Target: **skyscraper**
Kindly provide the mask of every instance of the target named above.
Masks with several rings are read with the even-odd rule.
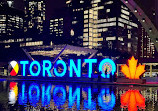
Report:
[[[83,46],[83,37],[84,21],[84,10],[89,8],[90,6],[90,1],[92,0],[67,0],[66,2],[67,8],[68,6],[69,11],[71,14],[71,27],[70,34],[72,39],[70,40],[72,40],[72,44],[80,46]]]
[[[50,29],[50,34],[52,34],[58,37],[59,36],[63,36],[63,18],[58,18],[54,19],[51,19],[50,22],[50,28],[49,31]]]
[[[55,44],[61,44],[64,40],[65,36],[64,38],[64,18],[60,17],[56,17],[58,18],[51,19],[49,22],[49,41],[52,46],[53,42]]]
[[[11,4],[9,4],[1,3],[0,6],[0,40],[1,46],[2,44],[5,48],[9,48],[11,45],[12,44],[17,43],[15,42],[20,42],[24,41],[23,32],[23,14],[24,16],[23,12],[18,10],[11,7]]]
[[[133,46],[133,43],[137,43],[138,36],[132,34],[132,31],[138,28],[138,26],[134,20],[136,20],[136,18],[131,14],[129,10],[121,1],[111,0],[88,0],[90,1],[83,0],[69,0],[65,3],[67,3],[67,7],[73,10],[72,24],[75,37],[76,38],[81,38],[82,44],[79,44],[87,48],[89,48],[100,49],[105,48],[113,50],[127,51],[133,53],[133,55],[135,55],[137,51],[133,48],[138,48]],[[75,23],[76,27],[73,27]],[[78,5],[76,2],[78,1]]]
[[[132,22],[132,20],[130,16],[131,15],[128,8],[121,3],[120,1],[110,0],[91,0],[92,8],[89,9],[84,11],[84,27],[83,46],[85,46],[89,48],[99,48],[106,47],[106,48],[122,50],[128,51],[130,52],[132,47],[131,38],[132,38],[132,34],[131,32],[132,28],[136,28],[138,27],[136,23]],[[105,45],[107,46],[102,46]]]
[[[139,26],[139,30],[138,31],[139,35],[138,44],[138,57],[143,58],[154,58],[155,56],[155,50],[156,52],[154,45],[154,43],[152,43],[150,37],[147,33],[143,27]]]
[[[24,10],[25,14],[24,27],[24,32],[26,32],[30,30],[33,31],[31,30],[37,31],[35,32],[39,34],[43,33],[44,26],[45,16],[45,0],[24,0]]]

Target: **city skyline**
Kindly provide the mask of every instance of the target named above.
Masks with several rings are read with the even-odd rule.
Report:
[[[1,0],[0,3],[0,111],[18,111],[31,110],[48,111],[55,111],[59,110],[68,111],[72,110],[75,111],[93,110],[98,111],[104,110],[117,111],[122,111],[127,110],[131,111],[146,110],[158,111],[158,0],[73,0]]]
[[[2,1],[1,8],[7,11],[0,14],[2,17],[7,14],[8,18],[3,18],[6,23],[2,22],[1,32],[5,33],[7,38],[3,38],[0,42],[4,45],[4,49],[16,46],[14,42],[17,42],[17,46],[21,47],[34,46],[50,45],[57,44],[68,44],[81,47],[99,50],[103,55],[114,56],[119,56],[119,53],[128,53],[137,57],[146,58],[152,58],[156,57],[155,54],[157,54],[150,34],[146,28],[142,23],[146,22],[144,18],[140,21],[137,16],[133,15],[137,12],[136,8],[133,13],[124,3],[120,1],[108,0],[91,0],[87,1],[83,0],[62,0],[57,2],[48,0],[49,1],[41,0],[30,0],[32,1],[25,0],[22,2],[18,2],[18,0],[4,0],[7,5],[8,3],[8,9]],[[22,11],[19,13],[15,13],[11,11],[12,13],[7,12],[12,9],[18,10],[17,4],[23,4],[21,10],[24,12],[22,16],[20,14]],[[22,36],[16,36],[17,30],[21,29],[13,23],[15,22],[18,26],[20,22],[22,23],[21,28],[23,32],[17,32]],[[152,27],[148,29],[152,34]],[[17,16],[22,17],[20,21]],[[9,18],[11,15],[14,18]],[[11,30],[12,33],[7,32]],[[7,24],[11,21],[10,25]],[[141,28],[144,27],[144,29]]]
[[[47,17],[46,15],[46,20],[48,20],[48,21],[53,18],[54,15],[57,15],[57,12],[56,11],[66,7],[65,1],[67,0],[46,0],[46,11]],[[11,0],[14,1],[14,8],[15,8],[24,12],[24,6],[25,8],[24,4],[24,0]],[[2,2],[6,2],[8,0],[2,0]]]

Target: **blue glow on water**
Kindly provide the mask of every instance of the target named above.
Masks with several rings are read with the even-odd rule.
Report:
[[[53,90],[53,96],[54,104],[55,102],[56,106],[61,107],[61,105],[65,104],[66,98],[66,91],[64,87],[59,85],[57,85]]]
[[[111,111],[115,110],[119,111],[124,110],[136,110],[134,109],[143,110],[151,110],[156,111],[157,100],[157,93],[158,89],[153,87],[143,87],[143,89],[138,86],[133,86],[132,88],[128,86],[110,86],[98,84],[89,84],[67,83],[56,83],[37,81],[39,82],[25,81],[21,81],[15,82],[11,81],[5,81],[0,83],[1,85],[1,92],[0,90],[1,96],[0,101],[4,101],[0,104],[5,107],[0,107],[0,111],[7,110],[14,110],[23,111],[27,110],[31,111],[36,110],[53,110],[51,111],[60,110],[68,110],[81,111],[85,110],[92,111],[90,110],[105,111]],[[125,102],[123,100],[124,97],[129,96],[127,92],[129,92],[133,91],[134,89],[135,91],[137,91],[132,94],[137,94],[139,95],[137,96],[141,98],[136,98],[132,97],[135,99],[135,103],[131,104],[130,103],[129,101]],[[148,98],[149,95],[154,94],[152,93],[156,94],[152,96],[152,99]],[[155,105],[156,106],[151,109],[151,105]],[[141,101],[137,101],[137,99],[143,100]],[[130,108],[130,106],[134,104],[134,106]],[[142,93],[144,90],[146,94]],[[15,101],[10,101],[11,99]],[[8,108],[6,109],[3,108]]]
[[[105,88],[107,89],[101,89],[101,91],[99,95],[98,96],[98,101],[99,107],[100,105],[102,109],[107,110],[109,111],[113,109],[115,105],[115,96],[113,92],[110,93],[109,88]]]
[[[88,98],[87,99],[89,100],[84,100],[84,108],[92,110],[96,110],[96,101],[92,100],[92,91],[91,87],[88,87],[88,91],[87,95],[88,93]]]
[[[18,101],[20,105],[26,105],[27,103],[27,95],[25,86],[25,82],[22,83],[21,92],[20,91],[19,96]]]
[[[81,77],[81,59],[77,59],[77,68],[76,66],[73,60],[74,59],[70,59],[70,64],[69,62],[70,70],[70,75],[68,76],[73,77],[73,70],[75,72],[77,77]]]
[[[18,104],[20,105],[27,106],[28,104],[32,106],[33,107],[38,107],[40,104],[42,108],[43,107],[52,107],[49,105],[53,104],[59,110],[64,108],[66,104],[67,108],[76,108],[76,110],[82,110],[80,109],[87,110],[98,110],[98,106],[103,110],[113,110],[113,109],[115,105],[115,96],[113,92],[114,91],[110,91],[109,87],[104,88],[100,89],[96,88],[92,88],[92,86],[87,86],[69,85],[53,85],[50,83],[34,83],[28,82],[30,83],[24,82],[22,82],[19,86]],[[82,102],[82,107],[81,105]]]
[[[69,108],[72,108],[73,105],[74,104],[74,102],[76,102],[77,103],[77,109],[80,109],[80,87],[76,87],[76,88],[74,92],[72,91],[72,86],[69,86],[69,99],[68,100],[69,100],[69,104],[68,104]],[[77,100],[75,101],[75,100]],[[77,99],[76,99],[77,98]]]
[[[46,85],[44,84],[42,84],[42,106],[45,106],[50,104],[51,98],[51,85],[49,84],[46,88]]]
[[[28,91],[29,95],[29,101],[31,104],[31,105],[36,107],[37,104],[40,98],[40,89],[38,85],[39,84],[32,83],[29,88],[29,93]]]

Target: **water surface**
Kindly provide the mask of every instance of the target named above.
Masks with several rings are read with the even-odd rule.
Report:
[[[43,111],[67,111],[86,110],[91,111],[89,110],[94,110],[101,111],[99,110],[112,111],[122,111],[127,110],[125,111],[149,110],[156,111],[158,108],[157,95],[157,91],[158,91],[156,87],[142,87],[136,86],[138,87],[132,86],[114,86],[95,84],[89,85],[91,84],[84,84],[64,83],[66,84],[60,83],[43,82],[29,81],[19,81],[21,82],[13,81],[1,81],[0,84],[0,111],[28,111],[32,110]]]

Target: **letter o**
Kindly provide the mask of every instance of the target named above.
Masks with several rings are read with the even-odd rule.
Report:
[[[65,74],[67,69],[66,64],[63,60],[59,60],[55,63],[54,68],[54,74],[58,77],[63,77]],[[58,74],[57,67],[60,63],[63,67],[63,72],[59,73]]]

